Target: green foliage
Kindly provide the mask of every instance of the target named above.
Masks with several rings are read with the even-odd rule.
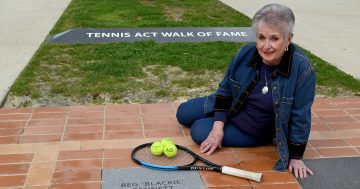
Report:
[[[50,33],[55,34],[71,29],[78,28],[101,28],[124,27],[219,27],[250,26],[251,20],[242,14],[228,7],[216,0],[165,0],[159,0],[155,1],[149,0],[103,0],[99,1],[91,0],[73,0],[54,28]]]
[[[202,73],[207,70],[224,70],[228,62],[242,44],[238,43],[226,43],[222,42],[202,43],[163,43],[159,44],[150,41],[146,42],[104,44],[82,45],[60,45],[46,44],[41,47],[26,69],[22,73],[12,88],[12,92],[18,95],[24,95],[28,93],[34,94],[34,89],[41,88],[43,84],[50,86],[50,93],[54,95],[57,94],[62,94],[66,96],[81,96],[90,93],[115,93],[133,89],[138,84],[133,80],[136,78],[142,78],[146,76],[142,69],[143,67],[151,65],[158,65],[179,67],[183,70],[192,73]],[[163,70],[159,69],[154,73],[161,77]]]
[[[323,60],[310,52],[304,49],[302,49],[307,55],[311,61],[315,68],[316,72],[316,77],[317,85],[320,86],[324,86],[328,88],[329,88],[329,96],[336,96],[338,93],[339,88],[350,90],[356,93],[355,94],[355,95],[360,94],[360,80],[355,78],[348,74],[347,74],[339,69]]]

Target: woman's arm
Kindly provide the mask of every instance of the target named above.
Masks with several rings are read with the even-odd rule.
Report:
[[[311,127],[311,107],[314,100],[315,92],[315,73],[313,67],[308,63],[309,65],[305,67],[307,68],[302,70],[296,82],[296,86],[295,91],[291,112],[289,123],[288,145],[289,149],[289,159],[302,159],[310,133]]]
[[[290,158],[289,163],[288,169],[290,172],[294,172],[295,177],[303,179],[307,178],[307,174],[313,175],[312,170],[307,167],[302,160],[305,150],[310,132],[311,128],[311,107],[314,100],[315,92],[315,72],[312,66],[310,65],[301,73],[299,78],[297,79],[295,92],[293,105],[289,125],[289,135],[288,139],[289,157]]]

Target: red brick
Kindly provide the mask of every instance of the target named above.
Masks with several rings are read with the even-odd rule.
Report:
[[[353,146],[360,146],[360,138],[350,138],[345,140],[347,141]]]
[[[277,161],[242,161],[241,163],[241,167],[246,170],[251,171],[261,172],[266,171],[273,171],[273,168],[276,162]]]
[[[105,138],[106,140],[113,139],[121,139],[138,138],[144,138],[143,135],[143,131],[124,131],[120,132],[105,132]]]
[[[124,115],[128,115],[130,114],[135,115],[139,115],[140,113],[140,108],[138,104],[122,104],[120,105],[107,105],[106,108],[106,116],[108,116],[108,113],[112,113],[110,112],[116,113],[116,115],[122,114]]]
[[[347,103],[339,103],[336,105],[340,108],[346,109],[359,108],[360,106],[360,102],[351,102]]]
[[[341,104],[354,103],[360,103],[360,98],[358,97],[338,97],[334,98],[330,98],[332,102],[333,102],[337,104]]]
[[[288,184],[275,184],[265,185],[261,185],[253,186],[253,189],[302,189],[302,187],[297,183],[290,183]]]
[[[245,186],[247,185],[243,186],[216,186],[210,188],[212,189],[254,189],[250,186]]]
[[[61,134],[51,134],[49,135],[25,135],[20,138],[20,143],[36,143],[53,142],[60,142],[61,138]]]
[[[313,123],[311,126],[311,131],[328,131],[332,130],[331,127],[328,126],[324,123]]]
[[[324,100],[321,100],[315,99],[314,103],[312,107],[313,110],[320,109],[334,109],[338,108],[337,105],[328,100],[322,101]]]
[[[356,123],[360,123],[360,116],[353,116],[358,122]]]
[[[101,183],[99,182],[95,182],[91,183],[87,183],[71,184],[54,184],[50,186],[50,189],[100,189],[101,187]]]
[[[51,107],[38,107],[34,109],[34,113],[63,113],[68,112],[68,107],[58,106],[55,106]]]
[[[16,176],[0,176],[0,187],[10,187],[23,186],[25,182],[26,178],[26,176],[22,175],[18,175]]]
[[[354,122],[352,123],[331,123],[330,122],[329,127],[335,130],[347,130],[356,129],[360,129],[360,122],[358,123],[359,122]]]
[[[133,149],[129,148],[124,148],[122,149],[104,149],[104,158],[106,159],[110,159],[123,157],[130,158],[128,155],[132,152]]]
[[[34,110],[31,108],[0,108],[0,114],[15,114],[26,113],[30,113]]]
[[[105,122],[107,124],[141,124],[141,120],[140,116],[129,116],[128,115],[120,117],[116,116],[117,117],[111,116],[110,117],[108,116],[106,117]]]
[[[321,138],[326,139],[335,139],[352,138],[359,137],[359,133],[356,132],[356,130],[338,130],[334,131],[322,131],[317,134],[321,136]]]
[[[52,179],[52,184],[56,184],[77,183],[92,182],[96,181],[99,182],[101,181],[101,171],[99,168],[98,170],[94,170],[78,171],[74,171],[56,172],[54,173]]]
[[[4,121],[0,120],[0,129],[9,129],[24,128],[27,122],[28,121]]]
[[[180,127],[170,128],[163,130],[159,129],[149,130],[145,130],[145,138],[153,138],[170,137],[180,137],[184,136],[184,135]]]
[[[270,160],[277,160],[278,158],[274,151],[242,151],[244,152],[236,153],[235,152],[235,156],[241,161],[252,160],[261,160],[265,161]]]
[[[108,132],[116,132],[130,130],[143,130],[142,125],[140,123],[137,123],[133,124],[106,124],[105,126],[105,130]]]
[[[176,122],[170,123],[157,122],[155,123],[144,123],[144,129],[147,130],[151,130],[156,129],[154,130],[165,129],[163,130],[168,129],[180,128],[180,124],[178,123],[174,123]]]
[[[137,164],[130,159],[130,157],[123,157],[125,158],[111,159],[104,159],[103,166],[104,169],[108,169],[125,168],[139,167],[141,166]]]
[[[41,120],[45,119],[49,120],[50,118],[50,120],[59,119],[66,119],[67,116],[66,113],[35,113],[32,115],[32,119],[34,120],[41,119]]]
[[[102,124],[104,123],[104,119],[102,118],[80,118],[78,119],[68,119],[67,126],[76,125],[97,125]]]
[[[141,104],[140,107],[142,116],[143,115],[148,115],[152,116],[157,115],[163,116],[161,115],[175,115],[175,112],[173,106],[169,103],[158,103],[154,104]]]
[[[340,147],[349,146],[349,145],[345,140],[341,139],[325,139],[323,140],[311,140],[309,141],[311,145],[315,148],[332,147]]]
[[[95,105],[97,106],[71,106],[69,110],[69,112],[78,111],[85,111],[83,112],[88,111],[104,111],[105,107],[106,106],[99,105]]]
[[[115,168],[135,167],[139,167],[139,165],[135,163],[131,160],[130,155],[133,149],[127,148],[129,149],[105,149],[104,152],[104,162],[103,167],[108,169]]]
[[[359,156],[360,154],[353,148],[321,148],[317,150],[322,156],[327,157],[344,157]]]
[[[320,158],[321,156],[316,149],[306,149],[304,155],[304,159],[309,159]]]
[[[351,115],[355,116],[359,116],[360,114],[360,107],[357,109],[348,109],[345,111]]]
[[[86,112],[82,111],[78,110],[79,111],[72,111],[69,113],[69,117],[70,119],[79,118],[103,118],[104,116],[104,111],[84,111]]]
[[[352,117],[350,116],[340,116],[326,117],[322,117],[320,116],[322,120],[326,121],[324,122],[333,123],[352,123],[357,121]]]
[[[232,176],[215,172],[213,171],[200,171],[201,177],[206,187],[208,188],[228,186],[250,186],[250,184],[249,180],[242,178]],[[239,168],[239,166],[233,165],[230,166],[234,168]]]
[[[75,171],[86,170],[102,169],[101,161],[103,160],[99,159],[88,159],[84,160],[75,160],[57,161],[55,171],[72,171],[77,170]]]
[[[143,122],[146,123],[159,123],[159,122],[163,123],[174,124],[178,124],[178,122],[175,115],[165,115],[163,116],[143,116]]]
[[[19,137],[21,136],[8,136],[6,137],[0,137],[0,144],[14,144],[18,143]]]
[[[103,130],[103,125],[86,125],[84,126],[67,126],[65,132],[66,133],[101,133]]]
[[[315,112],[318,116],[322,117],[331,116],[341,116],[348,115],[344,110],[340,109],[317,109],[319,110],[314,110],[314,114]]]
[[[207,160],[216,164],[222,165],[226,165],[231,164],[238,163],[239,161],[236,157],[234,153],[215,153],[211,155],[199,154],[198,155],[206,159]]]
[[[102,140],[103,138],[103,134],[101,133],[73,133],[69,134],[64,134],[63,139],[63,141],[69,141],[86,140]]]
[[[0,120],[3,121],[13,121],[28,120],[30,116],[31,115],[27,113],[23,114],[22,113],[20,114],[0,114]]]
[[[62,134],[64,129],[63,127],[28,127],[24,129],[24,135],[28,135],[41,134]]]
[[[311,120],[313,125],[316,124],[325,124],[325,122],[319,117],[312,117]]]
[[[27,174],[30,166],[31,165],[26,163],[24,164],[8,164],[0,165],[0,175],[4,175],[17,174]]]
[[[232,148],[235,153],[241,153],[248,151],[255,151],[253,152],[260,151],[274,151],[275,149],[275,147],[271,145],[266,145],[262,146],[248,147],[236,147]]]
[[[73,151],[60,151],[59,153],[58,160],[73,160],[78,159],[76,160],[83,159],[101,159],[103,156],[103,150],[75,150]]]
[[[64,119],[61,119],[57,120],[30,120],[28,126],[29,127],[64,127],[65,125],[66,120]]]
[[[8,136],[21,135],[23,131],[23,128],[17,128],[13,129],[0,129],[0,137],[3,136]]]
[[[260,185],[278,184],[283,183],[297,183],[297,181],[294,177],[293,175],[288,172],[265,172],[263,173],[263,177],[260,183],[254,181],[250,181],[253,186]]]
[[[28,162],[32,162],[34,154],[7,154],[3,155],[0,155],[0,164],[15,163],[21,163]]]

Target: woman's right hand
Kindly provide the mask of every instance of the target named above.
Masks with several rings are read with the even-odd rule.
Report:
[[[200,153],[202,154],[206,153],[207,155],[211,155],[217,148],[221,148],[222,141],[224,136],[224,132],[223,129],[225,124],[221,121],[215,121],[213,127],[206,140],[203,141],[200,146]]]

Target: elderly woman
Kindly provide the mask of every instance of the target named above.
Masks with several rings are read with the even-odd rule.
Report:
[[[277,170],[282,171],[287,169],[295,174],[296,178],[306,178],[308,174],[313,174],[311,170],[303,163],[302,159],[310,133],[311,123],[311,107],[314,99],[315,89],[315,72],[306,55],[297,47],[291,43],[295,18],[292,11],[287,7],[276,4],[270,4],[257,11],[252,20],[252,26],[256,34],[256,43],[250,43],[242,47],[229,64],[224,77],[215,93],[209,96],[192,99],[180,105],[177,112],[177,120],[185,126],[190,127],[191,135],[194,141],[200,145],[200,153],[212,154],[218,148],[225,146],[242,147],[266,145],[276,140],[280,159],[273,168]]]

